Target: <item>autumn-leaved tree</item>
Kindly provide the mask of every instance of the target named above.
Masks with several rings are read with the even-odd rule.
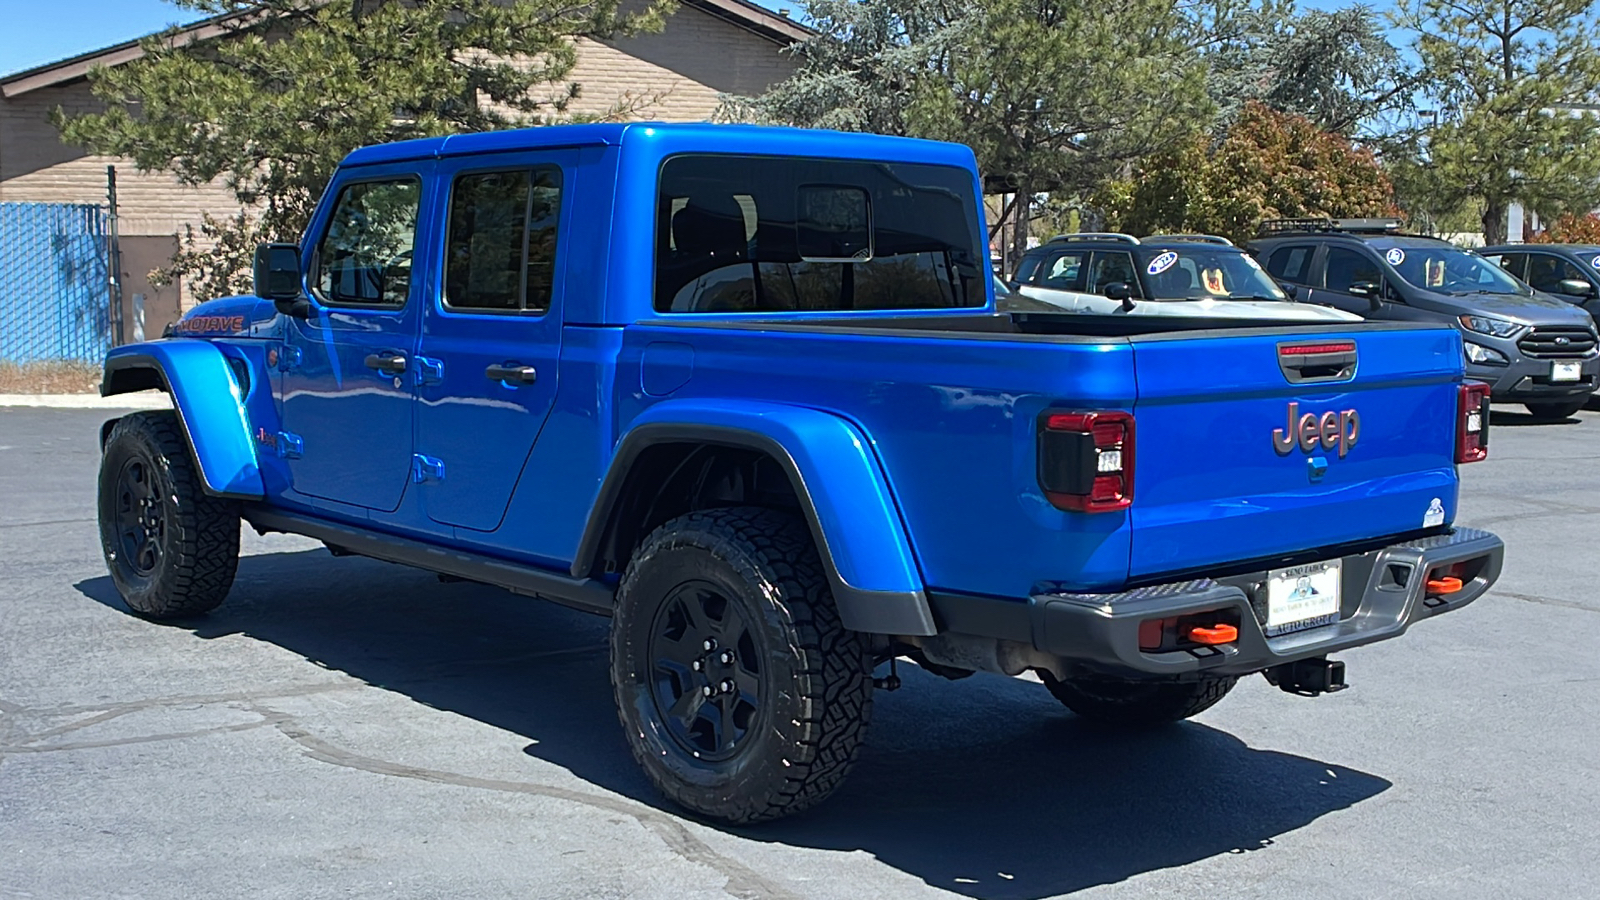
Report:
[[[1593,213],[1583,214],[1567,213],[1560,216],[1546,229],[1531,236],[1529,242],[1540,243],[1564,243],[1600,245],[1600,216]]]
[[[563,119],[581,87],[567,80],[577,59],[573,38],[614,36],[657,26],[666,8],[657,5],[635,16],[620,12],[617,0],[352,0],[174,0],[179,6],[222,18],[223,36],[185,46],[162,34],[146,40],[140,60],[91,73],[93,91],[105,104],[105,112],[68,117],[58,110],[55,117],[66,141],[102,154],[129,158],[142,171],[168,171],[188,185],[220,181],[235,193],[243,210],[236,218],[206,220],[199,234],[191,230],[167,276],[189,275],[191,289],[204,298],[247,289],[250,256],[257,241],[296,240],[337,164],[352,149],[374,143],[546,123]]]
[[[1214,143],[1202,135],[1140,164],[1129,179],[1107,186],[1098,197],[1112,227],[1137,234],[1164,232],[1196,232],[1220,234],[1240,243],[1252,237],[1262,219],[1310,217],[1363,217],[1395,214],[1392,186],[1373,154],[1340,135],[1320,129],[1305,117],[1275,111],[1260,102],[1248,103],[1220,141]]]

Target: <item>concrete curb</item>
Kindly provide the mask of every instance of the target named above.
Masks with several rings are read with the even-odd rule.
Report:
[[[162,391],[142,391],[106,397],[90,394],[0,394],[0,407],[14,407],[115,410],[130,409],[151,410],[172,408],[170,397]]]

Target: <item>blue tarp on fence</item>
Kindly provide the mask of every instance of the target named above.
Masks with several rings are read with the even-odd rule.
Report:
[[[46,360],[99,360],[110,346],[108,320],[109,296],[105,210],[99,206],[74,204],[0,203],[0,362],[32,362]]]

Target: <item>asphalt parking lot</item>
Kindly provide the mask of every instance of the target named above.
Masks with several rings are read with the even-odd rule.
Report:
[[[1034,682],[983,675],[950,683],[903,666],[904,690],[879,694],[870,743],[850,780],[830,804],[794,820],[736,831],[690,822],[659,801],[630,759],[610,703],[602,620],[479,586],[441,583],[425,572],[331,555],[308,539],[249,536],[231,600],[209,618],[184,627],[154,625],[126,613],[102,568],[94,523],[95,435],[104,411],[0,408],[0,898],[156,897],[671,898],[1055,897],[1568,898],[1600,896],[1600,595],[1600,411],[1565,424],[1536,424],[1511,407],[1496,410],[1490,461],[1465,468],[1462,523],[1499,532],[1509,547],[1500,586],[1470,609],[1423,624],[1401,640],[1345,653],[1352,690],[1314,700],[1287,696],[1254,677],[1197,720],[1151,734],[1123,736],[1081,723]]]

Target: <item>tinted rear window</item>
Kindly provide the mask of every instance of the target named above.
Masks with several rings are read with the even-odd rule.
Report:
[[[985,281],[990,276],[977,232],[977,211],[971,174],[964,169],[920,164],[850,162],[837,160],[696,155],[669,158],[662,167],[658,205],[655,307],[660,312],[757,312],[973,308],[986,303]]]

